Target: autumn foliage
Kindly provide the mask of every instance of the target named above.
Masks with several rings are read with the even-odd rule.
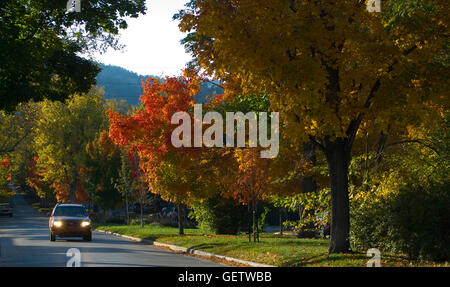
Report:
[[[233,90],[246,94],[259,93],[262,89],[270,94],[271,109],[280,112],[285,137],[299,147],[305,142],[312,142],[326,157],[330,174],[330,185],[332,192],[332,213],[330,253],[350,252],[349,234],[350,224],[348,170],[355,140],[364,135],[363,129],[374,136],[387,135],[391,138],[406,134],[404,125],[418,125],[448,103],[448,62],[443,54],[448,53],[449,20],[447,0],[411,1],[383,1],[382,13],[371,13],[366,9],[367,1],[344,0],[340,1],[289,1],[269,0],[262,3],[253,0],[227,1],[192,1],[177,16],[181,21],[179,26],[181,31],[189,33],[185,43],[201,68],[225,82],[238,84]]]
[[[11,179],[11,173],[10,168],[11,170],[11,165],[8,157],[5,157],[0,163],[0,200],[8,200],[10,196],[11,197],[13,193],[9,188],[8,184]]]
[[[143,94],[140,98],[142,105],[133,114],[123,115],[111,111],[107,112],[111,124],[109,134],[115,143],[125,148],[128,154],[138,154],[139,169],[149,185],[154,185],[154,189],[160,189],[162,177],[157,175],[168,175],[158,172],[164,159],[166,165],[176,168],[175,174],[182,174],[183,166],[190,151],[184,148],[178,149],[173,147],[171,143],[171,135],[175,126],[171,124],[171,117],[178,112],[191,112],[194,101],[193,97],[199,90],[198,77],[186,71],[183,77],[167,77],[162,81],[155,78],[149,78],[143,82]],[[176,188],[168,184],[161,184],[166,187],[161,191],[164,197],[164,191],[168,192],[165,197],[174,201],[177,196],[185,193],[186,186],[180,185]]]
[[[134,114],[126,116],[112,111],[107,112],[111,124],[109,134],[116,144],[126,148],[127,150],[137,152],[142,159],[145,159],[145,169],[150,172],[161,157],[169,151],[172,147],[170,142],[170,138],[173,127],[171,124],[171,118],[175,112],[186,111],[193,105],[193,92],[189,87],[191,83],[187,78],[174,78],[166,77],[165,81],[161,82],[155,78],[149,78],[143,82],[143,94],[140,98],[142,104],[142,108],[138,109]]]

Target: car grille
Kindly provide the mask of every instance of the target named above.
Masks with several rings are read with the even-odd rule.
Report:
[[[64,222],[63,220],[63,225],[68,228],[76,228],[81,226],[81,221],[79,220],[65,220]]]

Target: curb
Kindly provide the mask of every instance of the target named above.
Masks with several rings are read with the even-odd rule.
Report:
[[[210,257],[232,262],[247,265],[253,267],[275,267],[277,266],[270,265],[254,262],[248,261],[226,256],[211,253],[175,245],[163,243],[146,239],[139,238],[109,231],[101,230],[93,230],[96,232],[104,233],[110,235],[127,239],[131,241],[149,244],[149,245],[153,245],[159,247],[167,248],[174,251],[186,253],[195,255],[203,257]]]

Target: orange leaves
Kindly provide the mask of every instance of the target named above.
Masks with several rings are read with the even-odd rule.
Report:
[[[11,176],[12,176],[10,172],[11,166],[10,162],[8,157],[5,157],[0,163],[0,176],[4,178],[1,178],[0,181],[1,182],[5,181],[5,185],[12,179]]]
[[[7,169],[11,168],[10,161],[9,163],[9,159],[10,158],[6,157],[0,162],[0,166]]]
[[[143,94],[140,98],[144,108],[137,110],[134,114],[127,116],[110,111],[107,112],[111,125],[109,134],[115,143],[139,153],[139,155],[151,160],[154,160],[171,150],[170,137],[173,128],[171,124],[171,119],[174,113],[182,111],[187,111],[193,104],[193,95],[198,90],[199,82],[198,78],[190,74],[190,78],[184,77],[185,78],[168,77],[162,82],[155,78],[149,78],[143,81]]]
[[[61,182],[60,180],[56,180],[51,186],[53,188],[56,195],[56,198],[58,202],[64,202],[68,201],[69,197],[70,184],[69,186],[69,184],[65,182]]]
[[[271,180],[270,171],[270,160],[268,159],[260,158],[260,154],[258,150],[253,148],[238,148],[234,150],[234,155],[236,166],[234,167],[235,171],[231,175],[234,181],[230,186],[229,194],[226,195],[238,200],[243,204],[247,205],[253,202],[264,198],[268,190],[268,186]]]
[[[98,157],[98,156],[105,159],[111,157],[117,149],[116,145],[112,139],[109,136],[107,131],[102,131],[99,136],[99,138],[95,141],[87,145],[86,148],[87,153],[93,158]]]
[[[176,171],[182,172],[183,161],[178,162],[177,158],[183,158],[188,154],[186,149],[177,149],[172,146],[171,135],[175,126],[171,124],[172,116],[178,112],[190,112],[194,102],[193,96],[199,92],[200,84],[203,80],[196,70],[185,70],[183,77],[167,77],[162,81],[155,78],[147,78],[143,83],[143,93],[140,98],[143,107],[131,114],[123,115],[111,111],[107,112],[111,125],[109,135],[115,143],[120,145],[126,149],[129,162],[132,169],[133,178],[138,181],[137,188],[141,190],[146,190],[145,183],[155,187],[164,186],[156,190],[152,187],[151,192],[158,192],[168,193],[167,198],[176,198],[188,193],[183,187],[169,182],[179,178]],[[158,172],[164,161],[167,161],[164,172]],[[169,175],[166,171],[173,168],[174,173]]]
[[[82,181],[80,178],[78,178],[76,188],[76,194],[75,192],[76,198],[76,202],[85,202],[89,199],[89,195],[88,195],[87,191],[86,191]]]
[[[144,104],[145,112],[143,113],[138,112],[139,118],[142,122],[161,124],[165,122],[169,122],[174,112],[185,111],[193,104],[193,94],[199,88],[195,89],[193,88],[195,79],[189,80],[185,78],[167,77],[162,84],[157,78],[148,78],[143,84],[144,93],[140,98],[142,103]]]

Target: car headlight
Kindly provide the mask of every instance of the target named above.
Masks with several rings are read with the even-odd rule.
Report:
[[[90,225],[90,222],[88,221],[83,221],[81,224],[82,227],[86,227]]]
[[[56,227],[61,227],[62,225],[62,221],[54,221],[53,225]]]

